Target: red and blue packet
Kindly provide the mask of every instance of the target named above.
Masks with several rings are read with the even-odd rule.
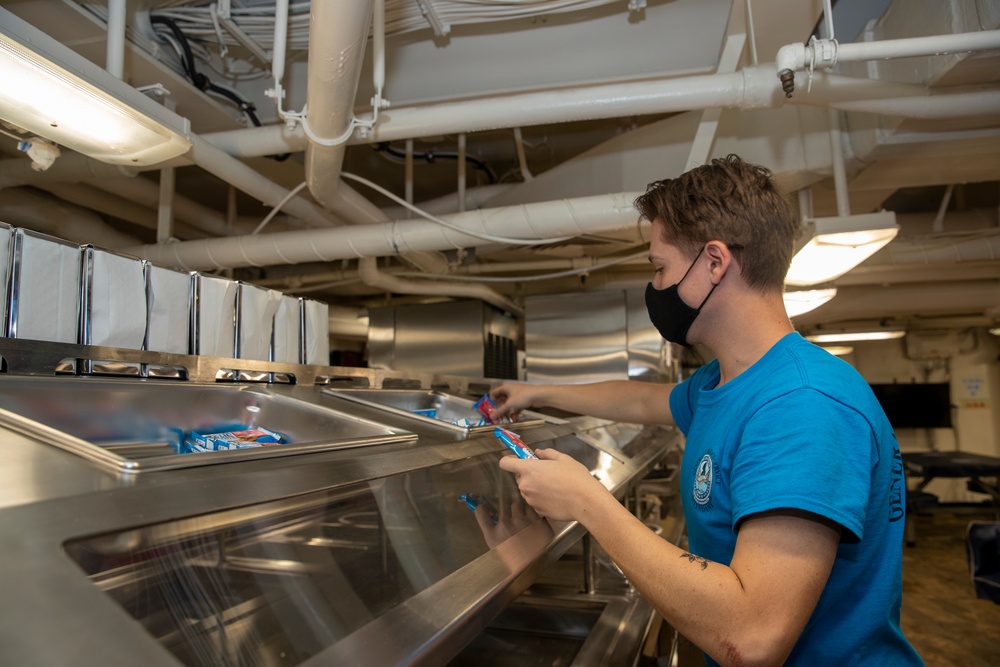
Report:
[[[494,432],[495,436],[509,449],[521,459],[538,459],[537,455],[521,440],[519,435],[510,431],[500,427],[495,427]]]

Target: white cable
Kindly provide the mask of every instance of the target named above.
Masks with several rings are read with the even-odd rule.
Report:
[[[269,223],[285,204],[298,194],[308,183],[304,181],[288,192],[282,200],[274,207],[251,234],[252,235],[256,235]]]
[[[542,245],[563,242],[572,238],[572,236],[549,239],[517,239],[495,236],[476,232],[451,223],[435,216],[421,209],[382,187],[364,178],[348,172],[341,172],[342,177],[361,183],[376,191],[417,214],[432,222],[461,233],[497,243],[517,245]]]
[[[529,282],[549,280],[590,273],[605,268],[637,259],[648,257],[648,249],[641,252],[583,268],[532,276],[510,277],[496,277],[462,276],[451,274],[438,276],[433,274],[410,272],[400,272],[393,275],[401,277],[418,277],[430,279],[439,279],[464,282],[495,283]]]

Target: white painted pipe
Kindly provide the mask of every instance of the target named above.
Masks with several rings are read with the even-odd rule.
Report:
[[[647,81],[587,86],[415,106],[404,109],[394,108],[386,110],[372,133],[372,141],[387,141],[416,137],[585,120],[660,113],[712,107],[761,108],[780,106],[780,88],[775,78],[773,66],[746,67],[737,73],[702,75]]]
[[[213,236],[230,236],[234,230],[230,227],[227,219],[217,211],[175,193],[173,200],[174,215],[177,222],[184,223]],[[151,228],[155,228],[155,210],[158,206],[159,188],[156,182],[146,178],[132,179],[99,179],[85,181],[91,186],[96,189],[136,203],[153,211],[154,221]],[[239,232],[242,226],[248,234],[259,221],[243,217],[235,231]]]
[[[312,135],[332,140],[347,133],[354,118],[353,110],[373,11],[373,0],[354,0],[348,3],[330,2],[312,3],[310,13],[307,100],[307,121]],[[315,200],[331,210],[336,196],[346,144],[324,145],[310,140],[306,151],[305,168],[309,191]]]
[[[466,174],[466,133],[460,133],[458,137],[457,183],[457,196],[459,207],[459,212],[465,212]]]
[[[358,266],[359,275],[363,284],[391,293],[430,295],[439,295],[480,299],[516,315],[523,314],[522,310],[512,301],[484,285],[465,283],[458,283],[434,280],[406,280],[379,272],[377,266],[377,259],[373,257],[359,259]]]
[[[382,113],[374,135],[363,137],[356,133],[346,143],[350,145],[410,139],[416,137],[590,119],[612,118],[624,115],[666,113],[708,108],[778,108],[785,103],[772,66],[767,64],[730,73],[651,81],[640,84],[620,84],[582,87],[567,91],[514,94],[496,98],[446,102],[423,106],[396,107]],[[1000,92],[990,89],[929,93],[923,86],[841,76],[822,71],[814,73],[810,92],[802,91],[789,102],[910,118],[959,118],[995,113]],[[237,157],[253,157],[303,151],[308,141],[300,128],[290,129],[283,124],[205,134],[203,138],[227,153]]]
[[[115,77],[120,79],[124,78],[124,62],[126,35],[126,0],[108,0],[108,15],[106,53],[106,70]]]
[[[845,102],[833,101],[828,105],[844,111],[896,116],[913,119],[944,119],[996,115],[1000,110],[1000,89],[984,89],[975,91],[964,92],[934,93],[917,97],[889,99],[849,101]]]
[[[785,84],[785,92],[790,96],[795,87],[794,73],[799,70],[832,68],[839,62],[850,62],[958,53],[1000,48],[1000,29],[966,33],[960,33],[843,44],[827,39],[813,40],[808,44],[796,43],[783,46],[777,52],[775,63],[778,75]]]
[[[174,167],[165,167],[159,171],[159,199],[157,213],[157,242],[165,242],[174,237],[174,208],[173,204],[176,181]]]
[[[839,216],[845,217],[850,215],[847,179],[842,142],[839,112],[829,108],[828,113],[830,128],[830,142],[837,209]]]
[[[1000,30],[986,30],[975,32],[905,38],[867,42],[839,44],[837,48],[837,62],[860,61],[946,54],[995,49],[1000,48]]]
[[[112,195],[106,192],[85,184],[57,183],[53,184],[44,184],[38,187],[63,200],[82,207],[91,209],[107,215],[115,217],[141,227],[152,230],[156,228],[157,220],[156,211],[152,208],[138,204],[128,199]],[[126,182],[130,184],[136,179],[132,179]]]
[[[271,64],[272,78],[277,84],[284,78],[287,37],[289,0],[276,0],[275,7],[275,17],[273,47],[271,57]],[[281,105],[281,100],[277,100],[278,104]]]
[[[132,247],[128,251],[164,266],[196,270],[334,261],[342,259],[389,256],[415,252],[468,248],[489,245],[490,241],[423,220],[413,220],[345,226],[341,228],[244,236]],[[474,211],[443,217],[446,221],[478,233],[528,239],[537,239],[595,233],[634,228],[639,216],[632,203],[642,193],[635,192],[593,196]]]
[[[0,160],[0,188],[16,187],[23,185],[37,185],[45,183],[73,183],[91,179],[118,179],[135,177],[139,172],[134,168],[124,167],[101,162],[72,151],[66,151],[45,171],[36,171],[31,168],[31,160],[19,157]]]
[[[192,147],[188,155],[200,167],[270,206],[276,206],[288,195],[289,190],[265,177],[248,166],[217,148],[197,135],[191,134]],[[317,227],[330,227],[335,225],[335,220],[325,211],[303,197],[295,197],[282,206],[285,212]]]
[[[13,226],[31,229],[79,244],[91,244],[113,250],[134,245],[138,240],[111,227],[92,211],[67,202],[53,199],[45,195],[26,188],[7,188],[0,191],[0,219]]]

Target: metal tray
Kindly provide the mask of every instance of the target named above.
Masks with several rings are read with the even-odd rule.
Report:
[[[184,383],[143,380],[5,377],[0,385],[0,424],[115,470],[133,472],[182,468],[367,445],[416,440],[415,434],[306,401],[285,396],[260,386]],[[280,433],[288,444],[218,452],[178,453],[179,431],[211,431],[229,423],[253,427],[260,426]]]
[[[491,424],[467,426],[455,423],[466,418],[471,424],[478,424],[482,417],[475,407],[475,401],[434,390],[380,389],[342,389],[324,388],[322,392],[391,413],[398,416],[466,433],[491,432],[496,425]],[[538,425],[548,421],[563,421],[547,417],[539,413],[523,411],[519,420],[512,423],[517,427]],[[434,410],[436,414],[432,417],[417,413],[418,410]]]

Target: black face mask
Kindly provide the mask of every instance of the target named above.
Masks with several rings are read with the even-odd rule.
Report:
[[[713,285],[709,293],[698,307],[694,308],[685,303],[679,295],[679,285],[688,275],[700,256],[702,249],[678,283],[662,290],[654,289],[652,282],[648,283],[645,293],[645,302],[651,322],[665,340],[688,347],[687,334],[691,326],[717,285]]]

